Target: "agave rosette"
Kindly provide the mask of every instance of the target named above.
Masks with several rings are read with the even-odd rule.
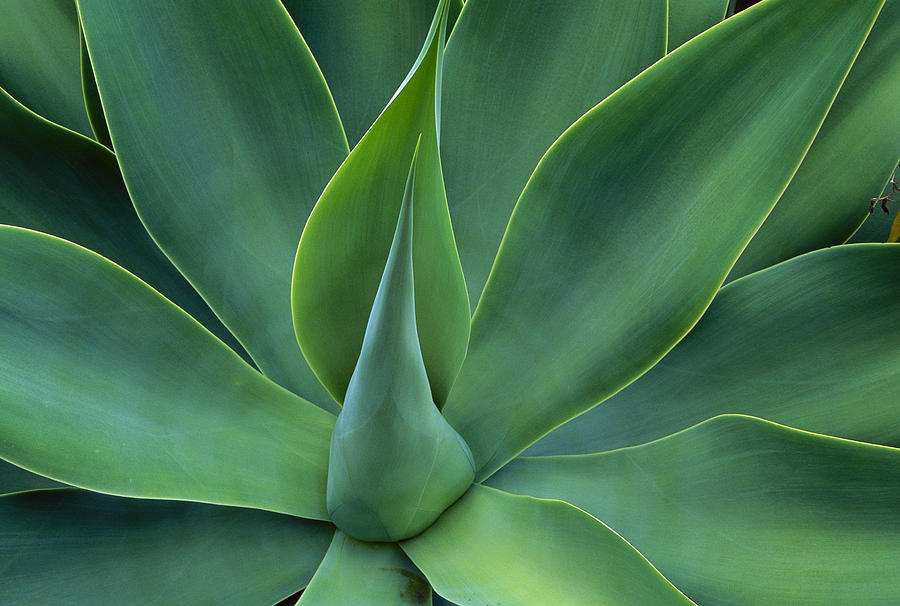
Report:
[[[900,589],[900,424],[894,387],[900,365],[900,244],[843,244],[866,218],[866,200],[882,190],[898,158],[897,0],[767,0],[726,20],[725,0],[522,2],[198,1],[62,0],[18,5],[3,25],[0,114],[0,278],[0,458],[0,582],[4,603],[272,604],[305,588],[298,604],[889,604]]]

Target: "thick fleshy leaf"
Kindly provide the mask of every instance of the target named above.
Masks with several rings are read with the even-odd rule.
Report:
[[[866,216],[869,201],[883,184],[885,178],[896,165],[900,152],[900,104],[897,100],[900,77],[900,0],[887,0],[851,71],[804,161],[772,212],[742,254],[729,275],[731,280],[805,252],[843,243],[855,232]]]
[[[102,102],[99,95],[87,47],[81,30],[79,28],[81,68],[81,77],[85,108],[95,139],[112,150],[112,144],[102,107]]]
[[[889,604],[895,602],[900,581],[900,450],[806,433],[750,417],[724,415],[676,435],[646,445],[594,455],[517,459],[491,478],[492,486],[545,498],[560,498],[595,515],[623,535],[673,582],[700,605],[806,604],[810,605]]]
[[[440,110],[436,95],[440,84],[447,0],[442,0],[421,53],[397,94],[334,176],[318,202],[304,230],[296,256],[292,297],[295,330],[303,353],[320,380],[337,400],[342,401],[358,358],[369,315],[385,265],[396,225],[413,152],[421,134],[415,184],[414,238],[415,302],[418,335],[435,402],[443,403],[465,355],[470,320],[467,296],[451,227],[442,177],[437,135]]]
[[[807,430],[863,441],[900,446],[900,419],[896,385],[900,354],[896,341],[900,318],[900,245],[864,244],[837,247],[811,253],[726,285],[691,333],[648,373],[596,408],[558,428],[529,449],[527,454],[585,454],[644,443],[670,434],[722,413],[744,413]]]
[[[545,0],[526,0],[513,3],[484,0],[469,0],[448,43],[444,72],[441,150],[450,208],[472,306],[478,301],[514,205],[536,164],[558,136],[585,112],[665,53],[666,4],[665,0],[582,0],[566,3],[565,8]]]
[[[900,185],[900,177],[895,168],[889,180],[878,195],[872,194],[870,198],[870,204],[874,202],[871,213],[867,216],[859,228],[848,241],[850,243],[891,242],[892,228],[896,221],[896,217],[900,215],[900,202],[897,195],[893,190],[895,185]],[[887,214],[876,199],[889,195],[895,202],[887,201],[885,205],[888,209]]]
[[[154,243],[140,221],[130,200],[113,154],[105,148],[82,136],[52,124],[28,110],[0,89],[0,223],[16,225],[48,233],[70,240],[101,254],[138,275],[181,307],[242,355],[246,355],[240,345],[212,312],[203,300]]]
[[[375,3],[368,0],[282,0],[309,46],[333,94],[350,146],[354,146],[378,117],[404,79],[423,46],[439,0],[381,0]],[[449,7],[448,31],[452,26],[462,6],[461,0],[451,0]]]
[[[685,42],[720,22],[725,18],[729,4],[729,0],[668,0],[668,33],[667,48],[671,50],[676,48]]]
[[[271,604],[305,586],[325,552],[334,527],[330,525],[267,512],[194,503],[118,498],[72,489],[27,492],[0,497],[0,569],[3,603],[9,606],[43,604],[129,604],[230,605],[239,606]]]
[[[740,253],[788,183],[813,138],[883,2],[828,0],[812,5],[785,0],[768,0],[725,22],[674,51],[600,104],[569,129],[545,155],[519,200],[474,319],[468,356],[443,413],[471,447],[482,479],[549,430],[614,394],[658,361],[698,320]],[[650,238],[653,247],[636,245]]]
[[[427,581],[398,546],[390,543],[373,543],[358,541],[337,530],[325,557],[299,601],[297,606],[374,606],[431,605],[431,589]]]
[[[177,307],[130,274],[100,256],[62,240],[20,228],[0,226],[0,366],[0,457],[49,477],[102,492],[152,498],[172,498],[260,508],[324,520],[328,441],[335,417],[268,381]]]
[[[0,459],[0,494],[16,492],[27,490],[53,488],[65,485],[48,478],[32,473],[19,467]]]
[[[413,156],[393,242],[367,325],[360,355],[331,437],[327,490],[327,505],[330,518],[339,528],[356,538],[368,541],[397,541],[414,536],[426,528],[471,485],[474,474],[472,455],[465,443],[441,415],[433,400],[417,335],[413,262],[414,196],[419,148],[418,144]]]
[[[291,265],[302,228],[320,192],[348,152],[336,110],[315,61],[279,1],[212,0],[145,2],[141,0],[80,0],[79,6],[84,32],[114,147],[135,206],[155,240],[209,303],[269,378],[324,407],[336,409],[305,363],[293,336],[290,311]]]
[[[476,484],[425,533],[399,544],[439,593],[460,604],[535,606],[554,604],[578,606],[654,604],[692,604],[640,554],[617,534],[598,520],[566,503],[518,496]]]
[[[88,136],[93,136],[82,95],[79,44],[79,27],[74,0],[0,0],[0,85],[23,104],[47,119]]]

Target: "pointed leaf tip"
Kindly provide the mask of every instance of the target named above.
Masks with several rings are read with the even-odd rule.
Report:
[[[442,417],[433,401],[416,328],[413,256],[414,203],[420,136],[413,156],[392,244],[367,325],[360,355],[349,384],[343,408],[332,435],[327,492],[327,507],[333,523],[352,536],[367,541],[396,541],[418,534],[467,489],[475,474],[471,454],[462,439]]]

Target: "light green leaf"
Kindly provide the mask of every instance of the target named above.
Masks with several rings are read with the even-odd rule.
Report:
[[[616,606],[684,604],[692,604],[637,551],[604,524],[566,503],[512,495],[476,484],[424,533],[400,545],[429,580],[437,592],[460,604],[535,606],[558,604],[569,606]]]
[[[729,276],[731,280],[808,251],[843,243],[853,234],[866,217],[870,198],[875,196],[900,156],[900,104],[898,100],[900,76],[900,0],[888,0],[814,142],[798,171],[770,215],[742,254]]]
[[[10,493],[27,490],[59,487],[64,485],[45,477],[30,472],[12,464],[0,459],[0,494]]]
[[[426,528],[471,485],[474,474],[472,456],[464,442],[442,416],[433,401],[416,329],[415,291],[413,263],[414,194],[418,170],[419,145],[413,155],[393,242],[371,311],[359,357],[331,438],[327,492],[327,505],[331,520],[340,528],[357,538],[369,541],[398,541],[413,536]]]
[[[431,588],[421,574],[397,545],[388,543],[373,543],[358,541],[337,530],[325,557],[299,601],[298,606],[397,606],[410,604],[431,605]]]
[[[595,515],[619,532],[697,603],[711,606],[777,604],[803,605],[894,604],[900,582],[900,450],[857,443],[799,431],[750,417],[724,415],[680,433],[646,445],[594,455],[517,459],[491,478],[492,486],[545,498],[560,498]]]
[[[450,208],[471,303],[477,304],[516,200],[544,152],[568,126],[605,97],[665,53],[666,5],[665,0],[581,0],[561,6],[545,0],[526,0],[514,3],[485,0],[468,1],[447,46],[444,75],[441,150]]]
[[[375,3],[368,0],[284,0],[284,4],[308,44],[322,71],[332,93],[351,147],[357,143],[378,117],[404,79],[419,53],[438,4],[438,0],[381,0]],[[452,0],[449,7],[448,31],[452,26],[462,6],[461,0]]]
[[[23,104],[47,119],[85,135],[92,136],[82,94],[80,64],[78,20],[74,0],[0,0],[0,85]]]
[[[267,380],[178,308],[130,274],[100,256],[62,240],[20,228],[0,226],[0,372],[0,457],[49,477],[102,492],[150,498],[173,498],[259,508],[326,520],[325,497],[328,443],[334,417]]]
[[[668,35],[667,48],[671,50],[677,48],[685,42],[720,22],[725,18],[729,4],[729,0],[668,0]]]
[[[84,101],[87,115],[96,140],[112,150],[112,144],[103,111],[102,104],[91,64],[89,55],[79,23],[80,52],[81,66],[81,77]]]
[[[722,413],[746,413],[807,430],[863,441],[900,446],[896,371],[900,366],[900,350],[895,343],[900,322],[900,245],[864,244],[843,246],[810,253],[729,284],[720,291],[702,319],[686,338],[649,372],[598,407],[560,427],[532,447],[527,454],[570,454],[591,453],[643,443],[665,436]]]
[[[246,355],[240,345],[212,312],[204,301],[158,248],[141,223],[129,198],[114,156],[109,150],[86,138],[50,123],[31,112],[0,89],[0,223],[16,225],[49,233],[75,242],[103,255],[138,275],[181,307],[242,355]]]
[[[69,604],[85,605],[124,604],[232,605],[237,606],[272,604],[305,586],[326,550],[333,528],[328,524],[260,511],[192,503],[118,498],[71,489],[27,492],[0,497],[0,573],[4,605]]]
[[[699,319],[739,254],[779,197],[806,151],[883,2],[828,0],[812,5],[785,0],[767,0],[680,47],[604,101],[569,129],[543,158],[519,200],[474,319],[468,356],[443,413],[471,447],[482,479],[548,431],[615,393],[656,363]]]
[[[305,227],[296,256],[292,297],[295,333],[306,358],[327,390],[341,402],[358,358],[372,304],[388,257],[413,153],[421,134],[415,189],[414,234],[415,304],[418,335],[435,402],[443,403],[465,355],[469,329],[469,307],[444,192],[437,136],[440,109],[435,97],[440,83],[447,0],[442,1],[424,46],[409,75],[388,106],[328,184]]]
[[[293,336],[290,312],[291,265],[301,230],[316,199],[348,151],[336,111],[314,59],[279,1],[210,0],[145,2],[141,0],[79,0],[84,32],[114,147],[131,196],[149,232],[240,341],[264,373],[278,383],[324,407],[336,409],[303,360]]]

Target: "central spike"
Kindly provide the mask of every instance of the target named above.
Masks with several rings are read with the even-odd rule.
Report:
[[[434,404],[423,360],[416,327],[412,248],[413,236],[413,195],[419,146],[417,142],[411,165],[392,245],[368,321],[360,355],[348,387],[343,407],[332,434],[327,487],[327,507],[333,523],[356,539],[371,541],[397,541],[414,536],[425,529],[472,484],[475,466],[468,447],[459,434],[448,424]]]

